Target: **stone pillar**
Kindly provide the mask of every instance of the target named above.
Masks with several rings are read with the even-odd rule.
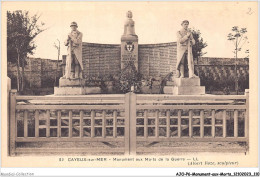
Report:
[[[133,20],[132,19],[132,13],[133,12],[129,11],[127,13],[127,20],[125,21],[124,28],[124,33],[121,38],[121,70],[124,69],[131,61],[135,65],[137,72],[138,70],[138,37],[135,33],[135,24]]]

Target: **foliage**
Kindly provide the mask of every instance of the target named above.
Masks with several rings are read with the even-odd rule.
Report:
[[[24,84],[24,68],[26,64],[25,60],[28,54],[33,54],[35,48],[37,47],[34,41],[37,35],[46,30],[41,28],[44,26],[44,23],[38,24],[38,23],[40,16],[36,14],[32,16],[30,16],[28,11],[23,11],[19,10],[17,11],[12,11],[14,12],[7,11],[7,58],[8,62],[15,63],[16,63],[17,67],[17,82],[18,80],[17,86],[18,92],[20,89],[20,85],[22,86],[21,90],[23,90]],[[20,67],[22,67],[22,76],[20,73]],[[21,76],[21,81],[20,79]]]
[[[238,82],[239,90],[243,92],[244,90],[249,88],[249,75],[247,72],[247,74],[243,76],[238,78]]]
[[[128,63],[124,69],[122,70],[121,71],[118,80],[115,80],[113,84],[114,85],[116,90],[120,93],[126,93],[131,91],[131,87],[134,86],[135,90],[135,92],[140,92],[140,88],[142,84],[141,82],[142,78],[142,76],[137,70],[133,62],[128,62]]]
[[[44,87],[53,87],[53,82],[54,84],[55,78],[53,77],[42,77],[41,80],[41,86]]]
[[[233,26],[232,28],[232,32],[228,34],[228,40],[232,41],[235,47],[233,52],[235,55],[234,57],[236,58],[235,65],[235,73],[237,73],[237,64],[238,53],[242,51],[242,48],[247,41],[248,44],[248,39],[246,35],[245,34],[247,33],[247,29],[245,28],[241,28],[241,29],[237,26]],[[237,74],[235,76],[235,89],[238,95],[239,88],[238,83],[239,82],[238,79]],[[247,49],[246,48],[245,52],[247,56],[244,58],[249,58],[249,50]]]
[[[61,40],[57,39],[58,43],[57,45],[54,41],[54,46],[57,50],[58,54],[58,58],[57,56],[58,59],[56,63],[56,68],[55,77],[54,86],[58,86],[58,76],[59,64],[60,50],[60,41]]]
[[[105,83],[104,79],[102,78],[101,77],[100,82],[101,93],[108,93],[108,89],[106,84]]]
[[[167,82],[167,81],[171,79],[173,75],[173,72],[168,73],[167,75],[162,78],[161,77],[160,84],[160,94],[163,94],[164,92],[164,87],[166,86]]]
[[[193,45],[192,49],[193,59],[196,60],[194,59],[198,60],[198,58],[206,54],[208,52],[203,52],[203,49],[207,47],[207,45],[208,47],[207,42],[204,42],[202,36],[201,38],[201,34],[200,30],[192,29],[191,32],[195,41],[195,45]]]
[[[245,34],[247,33],[247,29],[245,28],[240,28],[237,26],[233,26],[232,28],[232,32],[228,34],[228,40],[232,41],[235,47],[233,53],[234,53],[236,58],[237,58],[238,53],[242,51],[242,46],[243,48],[244,44],[249,43],[248,40],[247,36]],[[246,55],[245,59],[246,58],[250,57],[249,56],[249,49],[247,49],[244,51]]]
[[[7,48],[8,52],[7,56],[9,62],[16,63],[16,59],[18,54],[20,55],[21,59],[22,59],[28,55],[26,54],[33,54],[33,50],[37,47],[35,43],[34,42],[35,37],[40,33],[44,31],[45,30],[40,28],[45,24],[43,23],[40,25],[37,24],[40,17],[36,14],[31,17],[29,16],[29,12],[27,11],[23,11],[25,12],[18,10],[20,11],[15,11],[13,12],[7,11]]]
[[[235,90],[235,79],[233,75],[231,77],[230,75],[224,76],[220,77],[222,78],[217,77],[213,77],[213,76],[210,72],[210,74],[201,73],[200,77],[202,86],[205,86],[207,92],[212,93],[212,91],[220,91],[224,93],[225,94],[230,94],[230,92],[234,92]],[[245,76],[241,75],[238,77],[239,89],[242,93],[246,88],[247,90],[249,87],[249,76],[247,73]]]

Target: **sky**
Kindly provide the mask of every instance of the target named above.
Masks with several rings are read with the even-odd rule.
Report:
[[[150,44],[172,42],[176,41],[176,33],[181,27],[182,20],[190,20],[190,28],[194,28],[200,30],[202,38],[208,45],[203,51],[208,53],[204,57],[234,57],[233,50],[235,45],[226,39],[229,32],[230,33],[233,26],[237,26],[247,28],[249,41],[257,37],[257,4],[254,2],[73,2],[75,3],[67,2],[9,2],[3,5],[5,10],[28,10],[32,16],[35,13],[41,14],[40,21],[44,22],[46,30],[37,36],[35,40],[37,47],[34,53],[33,57],[52,59],[57,59],[57,49],[53,46],[57,39],[61,41],[61,55],[66,54],[66,47],[63,42],[70,31],[70,22],[77,21],[79,28],[77,29],[83,33],[83,42],[110,44],[120,44],[120,40],[124,27],[124,22],[126,19],[126,12],[130,9],[133,13],[133,19],[135,22],[135,31],[139,38],[139,44]],[[244,49],[251,48],[250,43],[244,45]],[[245,57],[243,50],[237,57]]]

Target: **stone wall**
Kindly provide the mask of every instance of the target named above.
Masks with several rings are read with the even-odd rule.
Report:
[[[176,42],[170,42],[172,43],[150,44],[139,44],[138,49],[138,67],[140,73],[145,77],[159,77],[163,78],[164,77],[171,72],[175,73],[176,71],[175,64],[176,66],[176,54],[177,56]],[[106,78],[110,75],[117,75],[120,71],[120,45],[105,44],[83,43],[83,54],[84,76],[87,78],[94,78],[98,77]],[[211,74],[217,77],[228,76],[234,75],[234,67],[235,59],[227,58],[223,58],[203,57],[196,61],[195,62],[195,71],[198,73],[204,73],[207,75]],[[249,70],[249,63],[248,59],[238,59],[238,75],[244,75],[248,74]]]
[[[83,42],[83,60],[84,70],[83,75],[87,78],[94,79],[98,77],[106,78],[111,75],[112,76],[117,74],[120,72],[121,62],[120,64],[121,50],[120,45],[112,44],[103,44],[87,43]],[[138,49],[138,62],[139,70],[142,75],[146,77],[162,77],[166,76],[169,72],[174,71],[175,73],[175,69],[176,61],[176,42],[171,43],[153,44],[139,44]],[[65,66],[65,59],[63,63]]]
[[[121,51],[120,45],[106,44],[105,44],[84,43],[83,44],[83,60],[84,70],[83,75],[87,78],[92,78],[94,79],[98,77],[103,77],[101,78],[107,77],[110,75],[114,75],[119,73],[120,71],[120,49]]]
[[[87,43],[83,42],[83,56],[84,74],[85,78],[92,80],[98,80],[101,78],[108,80],[110,76],[118,75],[121,67],[120,58],[121,51],[120,45],[114,44],[103,44]],[[176,57],[177,52],[175,41],[170,43],[152,44],[139,44],[138,51],[139,62],[138,64],[140,73],[146,78],[163,78],[172,71],[175,73]],[[235,65],[234,67],[235,60],[230,58],[221,58],[203,57],[196,61],[195,59],[195,71],[201,78],[201,83],[205,85],[211,80],[219,84],[221,80],[234,80],[235,74]],[[56,64],[56,60],[36,58],[28,58],[25,70],[25,75],[27,83],[25,87],[32,88],[36,88],[53,87],[57,67]],[[237,66],[238,77],[243,79],[248,77],[249,73],[249,59],[238,59]],[[8,75],[12,80],[12,88],[16,88],[16,65],[8,63]],[[65,57],[63,56],[63,62],[59,61],[58,78],[62,76],[62,71],[65,65]]]
[[[53,87],[56,73],[57,65],[57,60],[46,59],[38,58],[27,58],[26,61],[27,65],[25,67],[25,87],[28,88],[34,88],[49,87]],[[17,70],[16,65],[11,63],[8,63],[8,67],[7,69],[8,73],[8,77],[10,77],[12,81],[12,88],[16,88]],[[58,72],[57,74],[58,78],[62,76],[62,61],[60,60],[58,65]],[[22,71],[22,68],[20,68],[20,71]]]
[[[170,42],[172,43],[149,44],[139,44],[138,49],[138,67],[140,73],[146,78],[153,77],[153,78],[164,77],[171,72],[175,73],[176,58],[177,52],[176,46],[176,42]],[[99,77],[106,78],[110,75],[117,75],[120,71],[120,45],[110,44],[105,44],[83,43],[83,54],[84,76],[87,78],[94,78]],[[234,66],[235,60],[230,58],[221,58],[203,57],[196,61],[195,62],[195,71],[200,74],[211,75],[215,77],[221,78],[223,76],[234,76]],[[248,59],[238,59],[238,75],[247,75],[249,71],[249,63]]]
[[[235,64],[235,59],[231,58],[215,58],[207,57],[203,57],[199,59],[198,62],[195,62],[195,71],[201,76],[212,76],[215,80],[218,79],[229,77],[235,77],[235,67],[234,62]],[[247,77],[249,74],[249,59],[242,58],[238,58],[240,59],[237,59],[237,73],[238,77]]]
[[[173,42],[172,43],[152,44],[139,45],[139,70],[141,74],[147,77],[164,77],[168,74],[173,71],[175,74],[176,57],[177,53],[176,48],[176,44],[177,43]]]
[[[226,92],[231,91],[231,92],[235,90],[235,80],[236,76],[235,71],[235,59],[231,58],[215,58],[203,57],[197,62],[199,63],[195,62],[195,71],[199,76],[201,80],[201,85],[204,85],[209,93],[212,91],[222,91]],[[237,70],[238,84],[238,88],[240,92],[244,92],[244,90],[249,88],[249,59],[243,59],[241,58],[237,60]]]

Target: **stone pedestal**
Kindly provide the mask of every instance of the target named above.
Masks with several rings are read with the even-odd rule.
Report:
[[[101,93],[101,91],[100,87],[86,87],[85,84],[85,80],[83,79],[70,79],[60,78],[59,83],[59,87],[54,87],[54,95],[77,95],[94,94]]]
[[[165,87],[164,88],[164,92],[165,94],[182,95],[200,95],[205,94],[205,86],[200,86],[200,78],[174,78],[173,81],[168,81]]]
[[[54,87],[54,95],[84,95],[85,93],[85,87],[84,89],[85,84],[85,80],[83,79],[70,79],[60,78],[59,81],[59,87]]]
[[[59,81],[59,87],[69,87],[67,86],[74,87],[78,87],[85,86],[85,80],[83,79],[70,79],[60,78]]]
[[[85,95],[85,88],[83,87],[72,87],[66,86],[68,87],[54,87],[54,95]]]

